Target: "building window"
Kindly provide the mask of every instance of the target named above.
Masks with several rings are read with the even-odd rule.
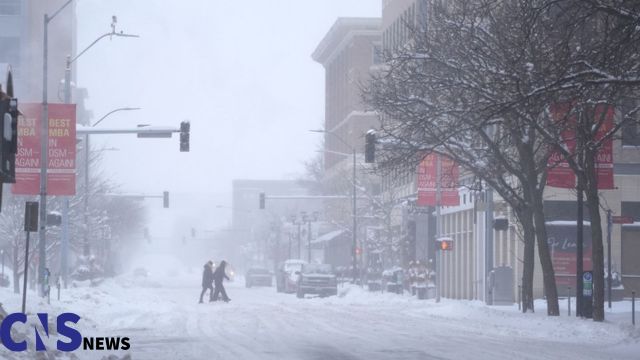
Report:
[[[5,15],[5,16],[14,15],[19,15],[20,13],[20,0],[0,0],[0,16]]]

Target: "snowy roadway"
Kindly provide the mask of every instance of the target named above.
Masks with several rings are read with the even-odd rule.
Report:
[[[103,285],[100,290],[79,296],[78,302],[94,303],[101,308],[93,317],[96,335],[130,336],[132,359],[426,359],[640,359],[639,332],[628,326],[614,323],[600,324],[568,317],[548,318],[542,314],[522,315],[515,309],[487,308],[476,302],[443,301],[439,304],[391,294],[370,294],[358,288],[341,288],[341,297],[297,299],[294,295],[278,294],[274,288],[244,288],[239,280],[227,286],[231,303],[197,303],[199,292],[197,273],[194,278],[182,277],[146,280],[122,278]]]
[[[131,359],[367,359],[640,359],[640,331],[628,325],[628,314],[617,313],[607,314],[613,321],[601,324],[565,316],[551,318],[544,316],[542,307],[536,314],[521,315],[515,307],[488,308],[478,302],[444,300],[437,305],[433,300],[420,301],[410,297],[391,294],[369,293],[357,287],[342,287],[338,297],[297,299],[294,295],[278,294],[274,288],[244,288],[241,279],[227,285],[231,303],[198,303],[200,271],[195,269],[190,273],[152,275],[148,278],[135,278],[130,274],[106,281],[97,287],[80,287],[64,291],[60,302],[53,300],[50,308],[32,297],[28,307],[31,312],[44,311],[51,313],[72,311],[83,317],[79,325],[83,336],[127,336],[131,338]],[[77,351],[73,353],[80,359],[102,359],[111,354],[121,357],[125,353]],[[19,298],[1,288],[5,308],[12,313],[19,305]],[[27,358],[5,352],[0,351],[1,359]]]

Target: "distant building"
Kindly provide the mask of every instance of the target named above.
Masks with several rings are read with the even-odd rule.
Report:
[[[23,102],[42,102],[43,49],[43,22],[45,13],[51,15],[64,4],[67,0],[0,0],[0,64],[11,65],[14,76],[16,96]],[[49,23],[48,30],[49,39],[48,44],[48,71],[49,75],[48,88],[48,101],[53,102],[62,102],[61,81],[64,77],[66,57],[75,53],[76,45],[76,27],[75,2],[72,2]],[[72,72],[72,79],[76,77]]]

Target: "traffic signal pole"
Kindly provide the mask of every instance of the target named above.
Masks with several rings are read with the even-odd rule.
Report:
[[[439,154],[437,154],[436,159],[436,221],[436,242],[440,239],[442,235],[441,212],[441,201],[442,197],[441,190],[441,158]],[[435,279],[436,283],[436,302],[440,302],[441,296],[441,285],[443,278],[441,272],[443,256],[443,252],[438,246],[434,246],[435,252],[436,250],[435,259],[436,275]]]

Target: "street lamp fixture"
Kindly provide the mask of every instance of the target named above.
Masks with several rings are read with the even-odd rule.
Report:
[[[352,146],[341,137],[338,135],[332,132],[320,129],[316,129],[314,130],[309,130],[310,132],[319,133],[329,134],[337,139],[352,151],[353,160],[352,177],[353,184],[352,193],[352,216],[353,220],[352,239],[352,257],[353,277],[352,282],[355,283],[357,276],[357,214],[356,201],[357,197],[356,190],[356,148]]]

